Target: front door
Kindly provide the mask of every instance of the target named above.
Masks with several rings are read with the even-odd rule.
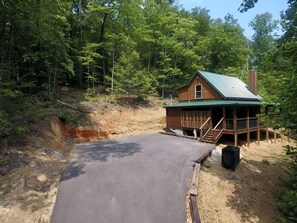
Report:
[[[223,116],[223,108],[221,107],[213,107],[211,111],[212,111],[212,117],[213,127],[215,127],[219,121],[220,121]]]

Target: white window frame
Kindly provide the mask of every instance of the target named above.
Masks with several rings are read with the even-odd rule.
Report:
[[[195,87],[195,99],[202,99],[202,85],[200,84],[196,84]],[[200,97],[197,97],[197,86],[200,86],[200,90],[201,94]]]

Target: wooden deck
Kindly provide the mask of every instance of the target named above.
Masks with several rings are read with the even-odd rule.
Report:
[[[255,117],[237,118],[236,116],[232,119],[225,119],[223,116],[218,123],[214,123],[211,117],[211,113],[208,111],[182,111],[181,122],[182,129],[192,129],[196,131],[199,130],[200,134],[200,141],[216,144],[223,134],[234,135],[234,145],[237,146],[238,142],[238,134],[247,134],[247,140],[248,146],[250,143],[250,132],[257,132],[257,140],[260,144],[260,131],[264,130],[268,131],[268,127],[261,123],[259,117]]]

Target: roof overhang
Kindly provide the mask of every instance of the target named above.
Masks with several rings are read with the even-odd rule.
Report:
[[[226,106],[252,106],[271,105],[275,105],[272,103],[264,102],[260,101],[256,101],[240,100],[198,100],[200,101],[181,102],[176,103],[164,106],[167,108],[182,107],[207,107]]]

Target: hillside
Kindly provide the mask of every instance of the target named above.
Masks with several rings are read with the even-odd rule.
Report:
[[[131,100],[125,103],[121,101],[117,102],[109,96],[105,95],[91,95],[84,92],[68,88],[63,88],[58,102],[63,102],[63,104],[56,102],[42,115],[44,118],[33,123],[28,127],[29,131],[25,134],[19,140],[11,136],[7,138],[7,144],[0,149],[0,222],[5,223],[26,222],[30,223],[35,222],[49,222],[51,213],[55,200],[59,181],[75,143],[104,139],[110,139],[124,135],[144,134],[161,131],[165,126],[165,109],[161,106],[163,102],[155,98],[151,98],[151,100],[146,102],[138,102]],[[36,112],[43,113],[43,103],[40,101],[40,107],[35,106]],[[75,133],[75,138],[70,137],[74,131]],[[85,134],[86,129],[90,134]],[[64,120],[65,124],[58,120]]]

